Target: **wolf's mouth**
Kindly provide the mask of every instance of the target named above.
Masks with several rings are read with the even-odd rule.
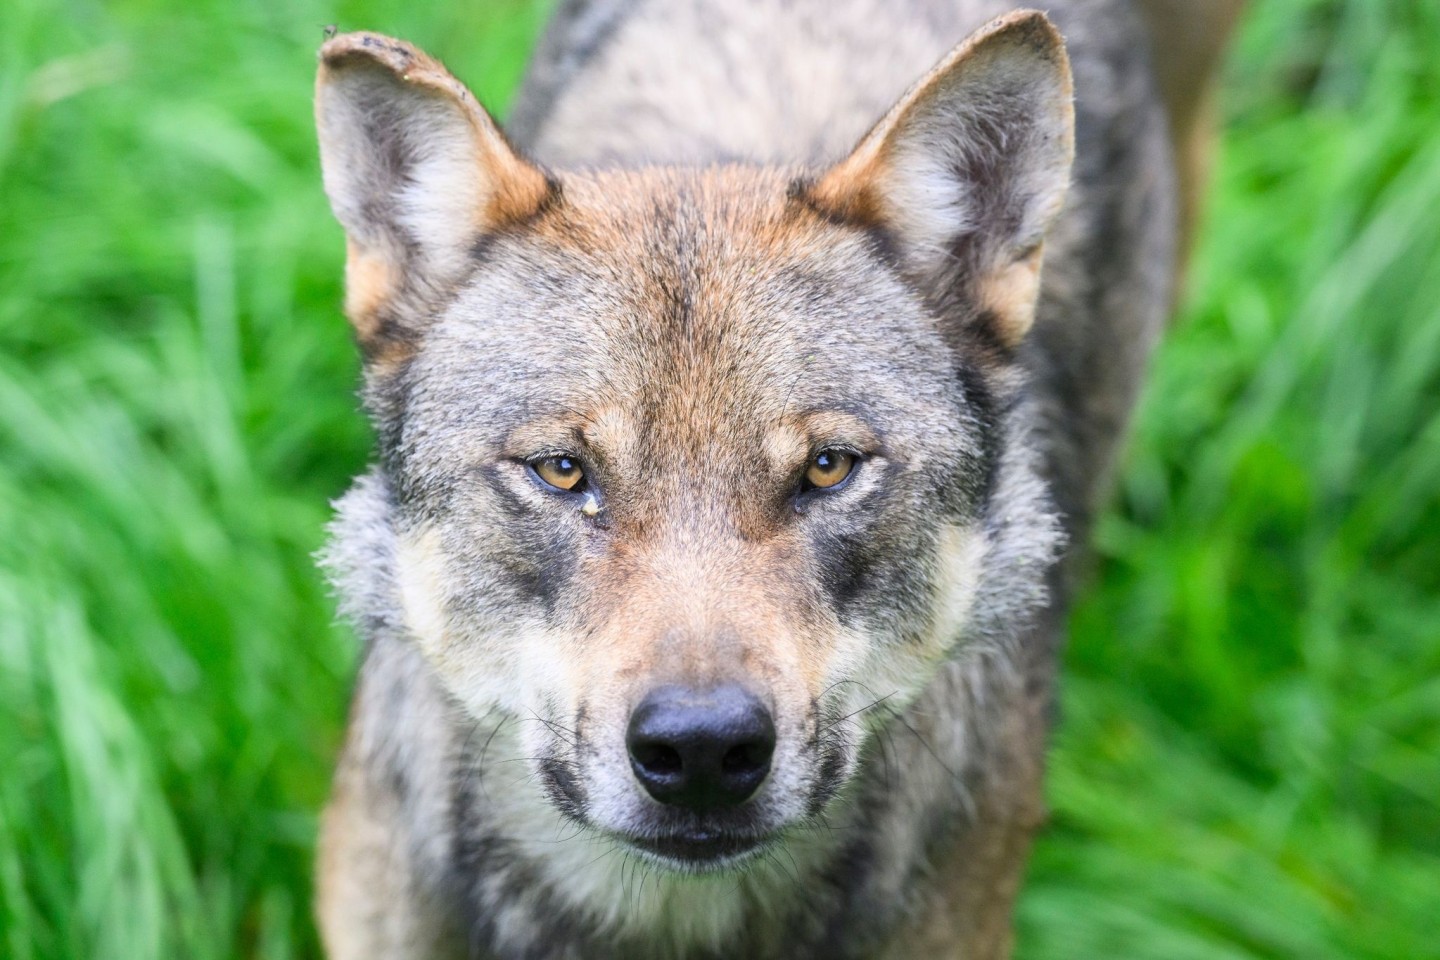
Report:
[[[627,843],[668,865],[699,872],[723,869],[760,853],[772,842],[772,838],[765,835],[718,830],[697,829],[664,834],[660,836],[629,836],[625,838]]]

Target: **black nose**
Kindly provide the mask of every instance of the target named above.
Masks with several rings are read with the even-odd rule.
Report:
[[[730,685],[703,692],[668,686],[651,692],[635,709],[628,724],[627,741],[633,772],[650,795],[660,802],[699,811],[740,805],[755,792],[769,771],[776,742],[774,722],[769,710],[755,697],[739,686]]]

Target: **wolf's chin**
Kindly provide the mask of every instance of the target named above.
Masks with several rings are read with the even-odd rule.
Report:
[[[713,874],[738,869],[762,855],[780,841],[776,835],[744,835],[718,830],[685,832],[656,837],[623,836],[622,842],[650,863],[676,872],[690,874]]]

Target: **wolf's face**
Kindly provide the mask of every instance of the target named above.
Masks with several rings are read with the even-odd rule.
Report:
[[[401,497],[401,592],[414,636],[466,706],[531,719],[527,749],[550,797],[573,815],[685,860],[739,848],[822,805],[854,763],[861,707],[917,688],[959,635],[984,550],[979,511],[992,471],[994,395],[982,371],[957,361],[924,305],[861,233],[832,224],[787,194],[785,177],[732,169],[702,174],[606,175],[565,180],[564,201],[522,233],[487,244],[473,274],[428,331],[403,380],[403,417],[391,463]]]
[[[751,167],[546,175],[516,154],[456,80],[412,48],[365,34],[339,38],[325,47],[318,100],[327,189],[350,239],[348,308],[367,356],[367,389],[394,503],[395,579],[407,631],[450,694],[473,718],[512,718],[537,801],[677,868],[708,869],[737,861],[821,810],[855,770],[869,720],[913,696],[967,637],[966,626],[992,543],[986,528],[1014,388],[1013,354],[1032,316],[1044,229],[1061,203],[1070,155],[1068,76],[1058,39],[1042,17],[1005,20],[949,57],[841,164],[820,176]]]

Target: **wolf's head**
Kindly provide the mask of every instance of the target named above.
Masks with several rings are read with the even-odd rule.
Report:
[[[574,172],[543,170],[518,153],[468,91],[436,62],[403,43],[366,33],[335,37],[322,48],[317,105],[326,191],[348,236],[347,307],[365,357],[367,404],[377,424],[391,553],[385,582],[405,631],[453,699],[474,718],[514,718],[533,799],[678,869],[709,869],[735,862],[820,811],[855,772],[870,723],[915,695],[947,659],[994,634],[979,612],[999,570],[1026,552],[1043,567],[1053,545],[1047,524],[1032,524],[1025,544],[1006,541],[1009,505],[1027,483],[1016,356],[1034,316],[1045,231],[1063,203],[1072,153],[1071,83],[1061,40],[1044,16],[1025,12],[997,21],[956,49],[873,128],[848,158],[826,171],[740,167]],[[1034,599],[995,596],[989,606],[1023,606]]]

